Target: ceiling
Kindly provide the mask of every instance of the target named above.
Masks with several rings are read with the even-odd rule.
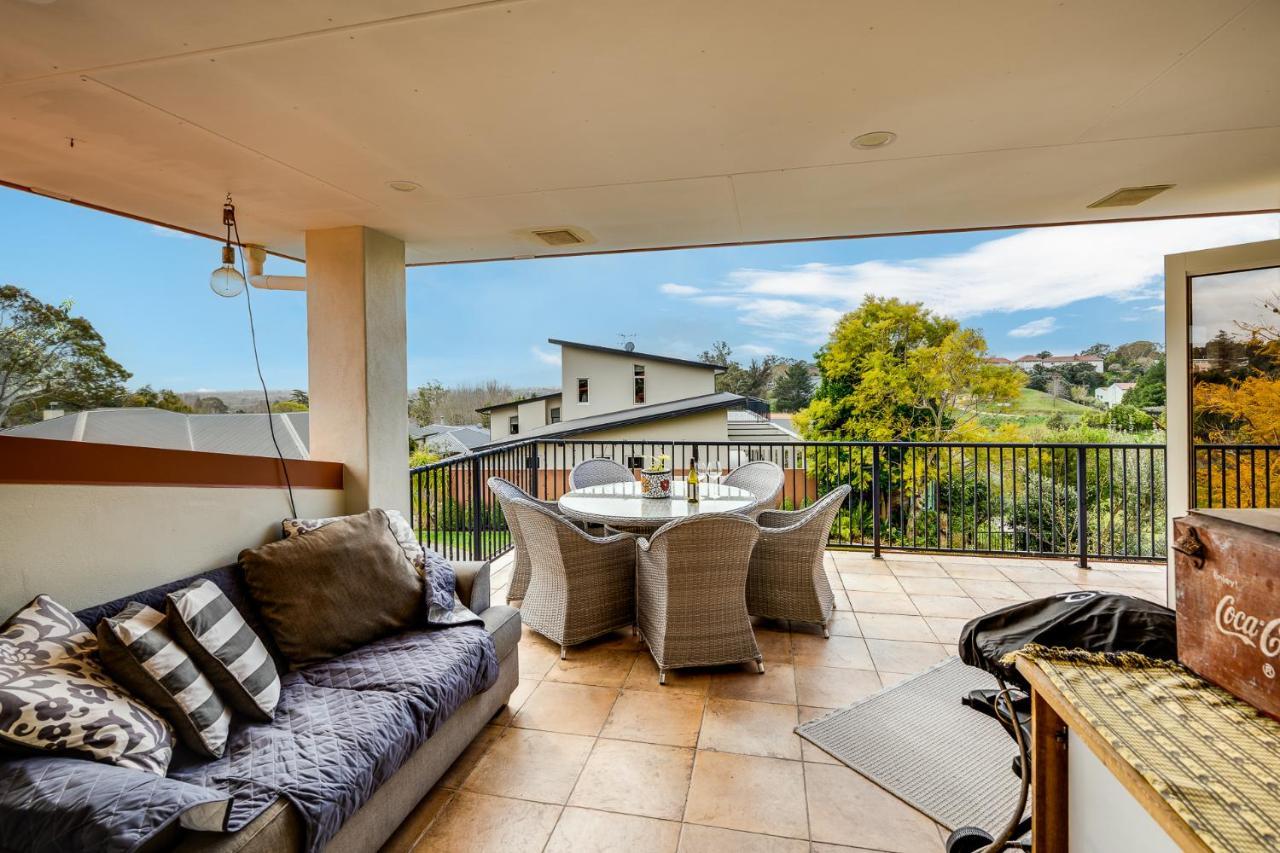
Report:
[[[463,4],[446,0],[310,0],[193,2],[189,0],[0,0],[0,181],[196,232],[218,234],[222,198],[234,193],[244,239],[301,258],[306,230],[362,223],[404,239],[411,263],[1273,209],[1280,207],[1280,6],[1276,0],[1024,0],[863,2],[859,0],[504,0]],[[1121,186],[1176,184],[1140,207],[1089,209],[1087,205]],[[583,232],[587,244],[554,249],[534,239],[529,230],[563,226]],[[898,133],[891,147],[859,151],[849,140],[874,129]],[[407,194],[386,186],[397,179],[421,185]]]

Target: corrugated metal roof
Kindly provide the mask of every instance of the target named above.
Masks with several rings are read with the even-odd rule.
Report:
[[[743,402],[747,398],[728,392],[717,393],[616,411],[543,426],[493,444],[504,444],[531,438],[562,438],[586,432],[593,432],[703,412],[730,408]]]
[[[6,435],[107,444],[257,456],[276,456],[276,451],[264,414],[185,414],[150,408],[93,409],[2,431]],[[309,413],[272,414],[276,438],[283,456],[288,459],[308,459]]]
[[[778,423],[760,417],[749,411],[728,411],[728,438],[730,442],[793,442],[800,441],[801,437]]]

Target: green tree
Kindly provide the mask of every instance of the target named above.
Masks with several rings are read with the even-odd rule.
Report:
[[[956,320],[934,314],[919,304],[867,296],[857,310],[848,313],[836,324],[826,345],[817,354],[820,383],[812,402],[797,415],[796,423],[810,440],[942,440],[966,425],[978,415],[961,410],[981,403],[1013,400],[1027,379],[1021,370],[986,364],[986,342],[978,331],[961,327]]]
[[[307,391],[300,389],[293,389],[290,396],[290,401],[300,405],[305,409],[309,408],[309,395]]]
[[[1148,408],[1166,405],[1166,365],[1163,357],[1149,367],[1137,380],[1134,387],[1124,394],[1123,402],[1127,405],[1143,408]]]
[[[813,395],[814,386],[809,365],[800,359],[789,363],[782,374],[774,382],[772,392],[778,409],[785,412],[796,412],[808,405]]]
[[[122,404],[127,407],[149,407],[181,413],[190,413],[194,411],[177,393],[170,389],[162,389],[157,391],[149,384],[140,387],[135,391],[128,394]]]
[[[105,341],[88,320],[71,314],[72,303],[66,300],[57,306],[45,303],[22,288],[4,284],[0,289],[0,426],[34,419],[45,404],[53,402],[77,409],[116,405],[125,392],[124,383],[132,375],[107,355]]]
[[[304,412],[309,410],[308,404],[300,402],[294,399],[276,401],[271,407],[271,411],[275,413],[289,413]]]
[[[732,357],[732,348],[724,341],[715,341],[710,350],[703,351],[698,359],[704,362],[724,366],[726,370],[716,376],[716,390],[760,398],[764,398],[768,396],[774,373],[784,360],[772,354],[760,359],[752,359],[748,364],[743,365]]]
[[[443,385],[437,381],[431,381],[426,384],[418,387],[410,397],[408,404],[408,414],[410,419],[422,425],[428,425],[436,422],[439,412],[440,405],[445,392]]]
[[[229,408],[225,402],[221,398],[216,396],[202,397],[198,396],[192,406],[196,413],[207,414],[225,414],[229,412]]]

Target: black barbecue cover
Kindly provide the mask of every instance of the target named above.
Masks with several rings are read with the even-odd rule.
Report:
[[[1152,658],[1176,660],[1176,635],[1174,611],[1146,600],[1121,594],[1092,591],[1076,591],[1014,604],[973,619],[963,628],[959,642],[959,655],[965,663],[986,670],[1012,684],[1027,686],[1014,666],[1001,664],[1002,657],[1029,644],[1101,652],[1136,652]]]

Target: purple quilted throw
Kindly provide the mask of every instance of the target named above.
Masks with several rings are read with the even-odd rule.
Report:
[[[483,625],[483,620],[462,604],[456,593],[456,578],[454,570],[450,563],[431,549],[422,548],[426,583],[427,611],[426,619],[427,624],[433,627],[447,627],[459,625]]]

